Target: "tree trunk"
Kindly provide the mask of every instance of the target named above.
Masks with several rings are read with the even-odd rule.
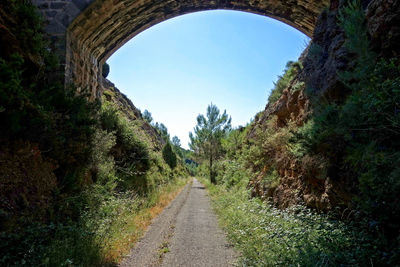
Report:
[[[213,157],[212,153],[210,153],[209,164],[210,179],[211,183],[216,184],[216,182],[213,171]]]

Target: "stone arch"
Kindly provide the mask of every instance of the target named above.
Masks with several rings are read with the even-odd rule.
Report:
[[[312,35],[317,18],[321,10],[329,4],[329,0],[55,0],[33,0],[48,21],[47,32],[51,35],[55,49],[59,53],[65,68],[65,77],[66,83],[73,83],[80,87],[88,87],[94,97],[100,96],[101,72],[101,66],[109,56],[133,37],[148,28],[158,23],[173,17],[193,12],[220,9],[243,11],[263,15],[274,18],[294,27],[308,36]]]

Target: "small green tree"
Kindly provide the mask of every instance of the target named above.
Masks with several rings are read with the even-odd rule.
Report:
[[[110,71],[110,66],[106,63],[104,63],[102,67],[102,75],[105,79],[107,77]]]
[[[167,127],[162,123],[160,123],[156,122],[153,126],[158,132],[161,136],[162,138],[165,142],[169,142],[170,140],[170,135],[169,135]]]
[[[221,155],[222,149],[221,140],[231,128],[231,119],[225,111],[220,116],[220,112],[216,105],[211,104],[207,108],[207,113],[205,118],[202,114],[198,115],[197,120],[197,124],[194,130],[194,136],[191,131],[189,135],[190,139],[190,148],[200,157],[208,160],[208,164],[210,179],[211,182],[215,184],[216,183],[215,174],[213,170],[213,162]]]
[[[170,167],[172,169],[174,169],[176,167],[177,163],[177,158],[175,153],[172,149],[172,147],[170,143],[168,141],[164,147],[163,146],[162,154],[165,161]]]
[[[181,143],[179,138],[176,136],[175,135],[172,139],[172,143],[176,148],[180,148],[181,147]]]
[[[143,119],[145,120],[149,123],[151,123],[153,121],[152,114],[146,109],[145,111],[144,109],[143,115]]]

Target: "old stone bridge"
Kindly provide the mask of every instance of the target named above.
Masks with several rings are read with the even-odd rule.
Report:
[[[148,28],[167,19],[192,12],[208,10],[223,9],[242,11],[263,15],[274,18],[292,26],[309,36],[313,33],[314,25],[321,10],[329,4],[329,0],[32,0],[38,7],[47,21],[46,30],[51,38],[53,47],[60,57],[62,63],[65,67],[65,83],[72,83],[81,88],[87,87],[95,98],[101,94],[100,85],[102,64],[119,48],[133,37]]]

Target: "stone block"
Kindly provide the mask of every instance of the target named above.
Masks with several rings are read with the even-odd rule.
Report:
[[[72,3],[78,8],[82,11],[86,9],[86,6],[87,8],[92,1],[78,0],[72,0]]]
[[[53,34],[61,34],[59,33],[65,34],[66,32],[66,27],[64,26],[56,20],[52,20],[45,28],[45,30],[48,34],[52,35]]]
[[[44,13],[47,18],[53,18],[57,15],[57,11],[53,10],[49,10],[51,11],[45,11],[45,13]]]
[[[55,9],[59,9],[57,10],[63,9],[66,4],[65,2],[51,2],[50,4],[50,8]]]

